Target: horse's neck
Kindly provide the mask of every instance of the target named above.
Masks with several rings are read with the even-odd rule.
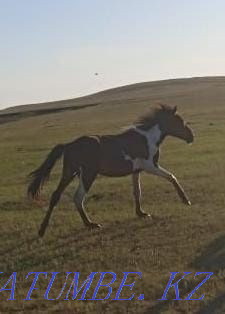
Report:
[[[144,135],[146,138],[149,146],[152,147],[154,146],[155,147],[157,146],[158,147],[161,142],[162,136],[162,132],[158,124],[157,124],[148,130],[143,130],[137,127],[136,126],[136,131],[140,134]]]

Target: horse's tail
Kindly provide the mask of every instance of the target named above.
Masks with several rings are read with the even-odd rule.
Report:
[[[34,171],[29,174],[29,176],[33,179],[28,187],[28,192],[27,190],[28,196],[29,196],[33,199],[37,198],[44,183],[49,177],[50,173],[56,162],[63,155],[65,146],[66,145],[60,144],[56,146],[52,149],[52,150],[48,155],[44,162],[41,165],[41,166]]]

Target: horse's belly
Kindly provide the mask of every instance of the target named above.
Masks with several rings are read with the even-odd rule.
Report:
[[[125,176],[131,174],[133,171],[133,165],[132,161],[123,159],[115,158],[116,159],[109,158],[105,158],[101,161],[100,165],[100,169],[99,173],[103,175],[108,176],[116,177]]]
[[[106,136],[101,138],[101,149],[100,158],[99,173],[103,175],[116,177],[129,175],[130,174],[137,170],[139,164],[138,159],[132,159],[132,157],[125,153],[125,149],[121,143],[117,139],[116,141],[114,136]]]

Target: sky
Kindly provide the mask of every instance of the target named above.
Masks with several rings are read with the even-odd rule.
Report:
[[[48,101],[78,97],[109,88],[139,82],[184,77],[225,75],[225,0],[219,0],[62,0],[0,0],[0,109],[15,105]]]

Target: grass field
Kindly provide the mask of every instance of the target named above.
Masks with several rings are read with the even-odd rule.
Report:
[[[0,277],[0,288],[4,285],[13,272],[17,272],[15,301],[7,301],[11,291],[0,292],[0,313],[178,313],[225,313],[225,133],[225,77],[162,81],[153,83],[144,83],[108,91],[77,100],[46,104],[46,108],[52,108],[50,112],[44,112],[45,104],[0,111],[0,271],[4,272]],[[182,184],[192,203],[191,207],[183,206],[172,187],[167,181],[142,173],[142,201],[144,210],[151,213],[154,217],[153,221],[136,217],[133,203],[131,177],[117,178],[98,177],[89,194],[86,205],[88,214],[93,220],[102,224],[103,229],[88,231],[83,225],[72,201],[72,196],[77,184],[76,179],[67,189],[54,213],[45,237],[40,240],[36,234],[47,207],[50,195],[57,183],[61,172],[61,163],[57,164],[48,183],[43,191],[40,202],[32,202],[26,199],[27,174],[39,166],[51,148],[56,144],[70,141],[80,135],[89,134],[115,133],[120,131],[121,127],[131,124],[134,119],[145,112],[158,101],[178,105],[179,111],[186,120],[190,122],[196,137],[192,147],[177,139],[167,138],[161,149],[160,165],[174,173]],[[67,272],[80,272],[82,281],[92,272],[110,271],[118,274],[111,297],[115,299],[116,292],[125,271],[142,272],[142,279],[137,278],[132,292],[129,288],[124,288],[121,297],[128,298],[135,292],[134,300],[128,301],[91,301],[63,300],[66,294],[56,301],[45,301],[44,295],[53,271],[60,272],[50,293],[50,298],[56,298],[63,286]],[[185,297],[203,277],[193,279],[196,272],[213,272],[213,276],[195,293],[194,298],[199,298],[205,293],[204,299],[200,301],[172,301],[175,297],[173,288],[168,294],[168,301],[159,301],[169,280],[171,271],[182,272],[191,271],[180,286],[181,299]],[[32,301],[24,301],[34,276],[24,279],[30,271],[48,271],[48,279],[41,274],[36,286],[40,289],[32,291]],[[104,297],[109,291],[102,287],[97,297]],[[92,287],[86,295],[91,298],[93,291]],[[144,294],[144,300],[138,300],[139,294]],[[62,104],[66,109],[57,111]],[[11,113],[17,114],[10,118]]]

